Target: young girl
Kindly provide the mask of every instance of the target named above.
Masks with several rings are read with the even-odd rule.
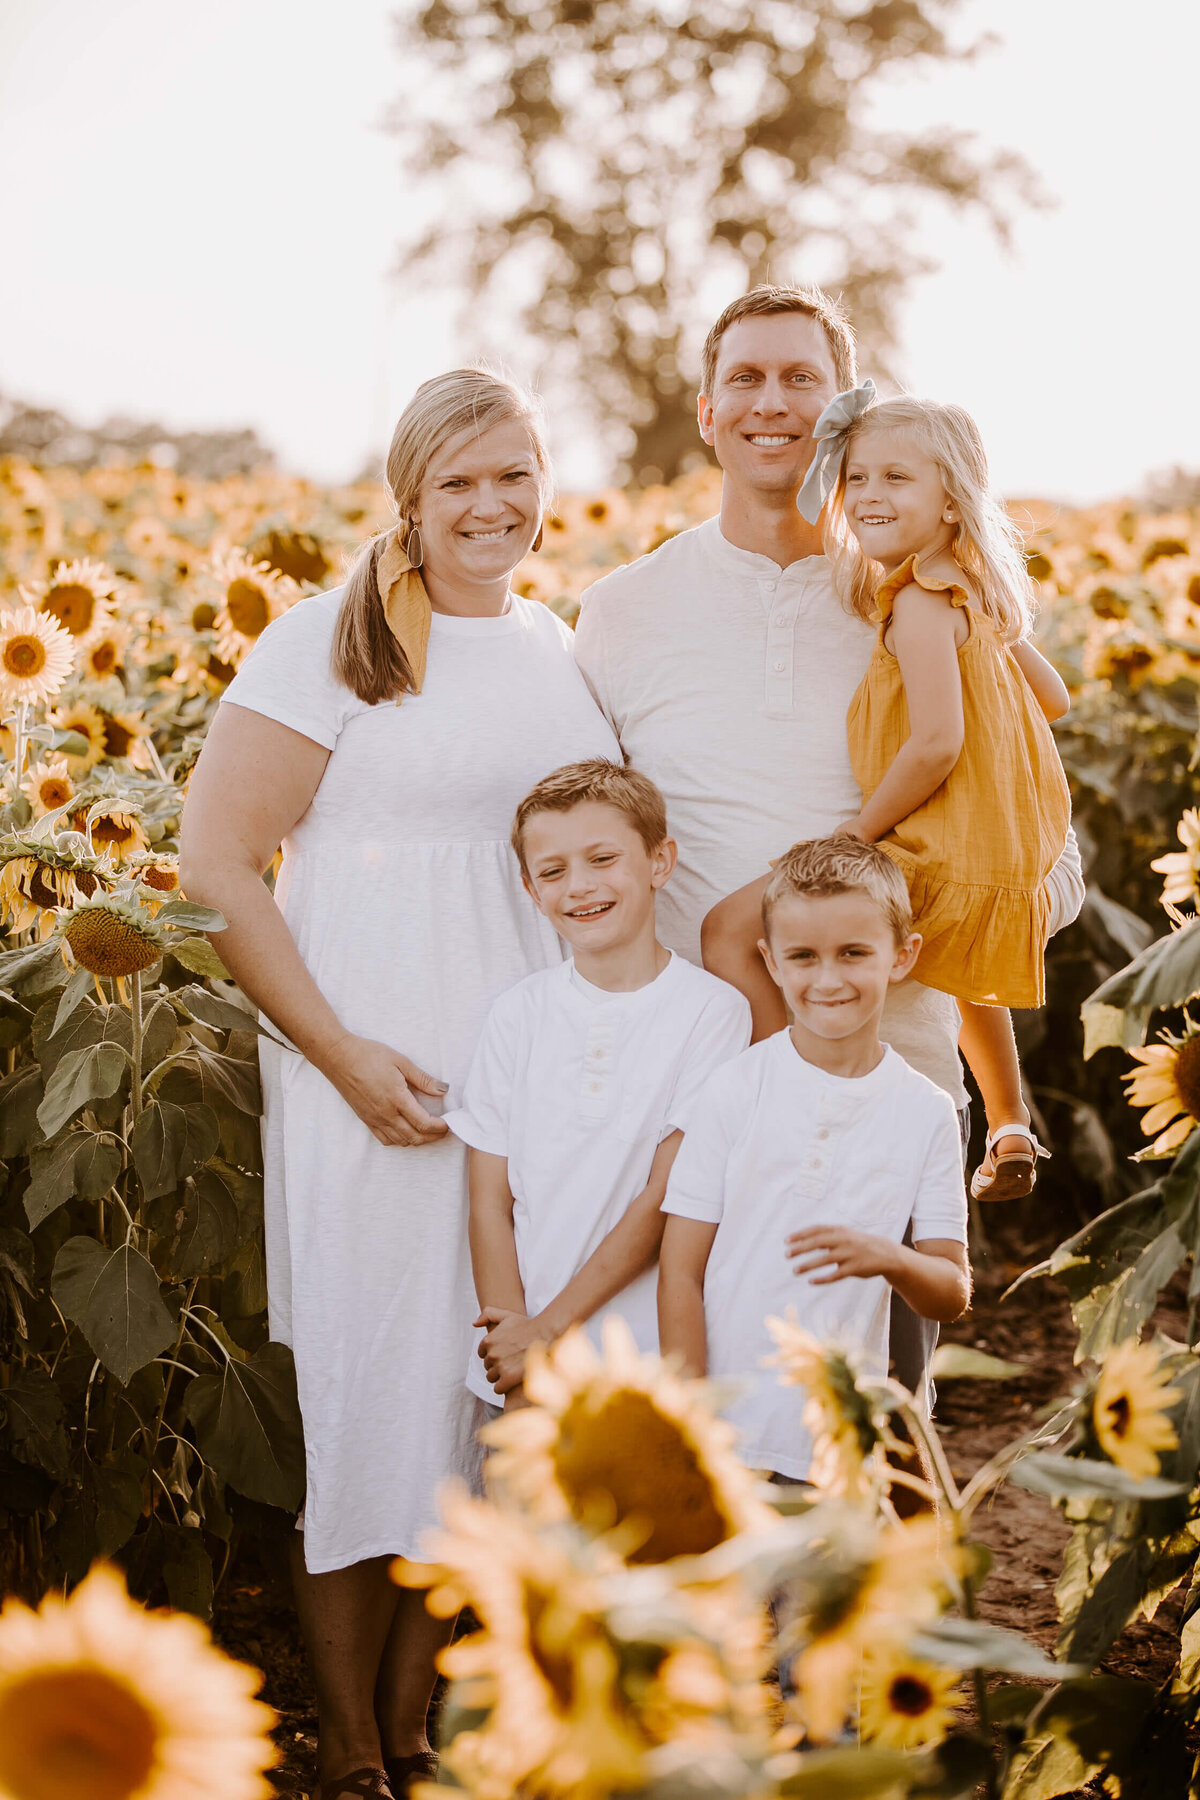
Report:
[[[907,877],[923,944],[914,977],[957,998],[963,1017],[960,1045],[983,1095],[989,1128],[985,1161],[971,1181],[974,1196],[1006,1200],[1032,1191],[1042,1150],[1030,1128],[1008,1007],[1038,1007],[1044,1000],[1044,948],[1049,936],[1077,915],[1083,895],[1066,781],[1048,724],[1069,708],[1066,686],[1028,640],[1032,589],[1017,530],[989,488],[985,454],[974,421],[960,408],[907,397],[875,404],[840,395],[840,432],[825,431],[824,459],[841,447],[844,457],[826,516],[826,546],[841,596],[850,609],[880,626],[873,657],[848,713],[851,764],[864,796],[862,811],[841,829],[882,847]],[[704,965],[742,988],[752,1002],[757,1038],[783,1025],[777,992],[755,952],[764,877],[721,902],[704,922]]]

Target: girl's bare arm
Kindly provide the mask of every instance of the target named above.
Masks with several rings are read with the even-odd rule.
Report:
[[[911,731],[877,789],[847,829],[868,841],[876,841],[932,796],[954,767],[961,752],[964,732],[962,694],[956,637],[956,611],[944,596],[911,584],[896,596],[889,644],[897,660],[904,686]]]
[[[1067,687],[1050,662],[1026,639],[1020,639],[1010,645],[1010,649],[1047,719],[1052,722],[1064,716],[1070,708],[1070,699]]]
[[[446,1126],[421,1106],[411,1089],[429,1094],[445,1092],[443,1084],[388,1046],[354,1035],[344,1028],[306,968],[284,918],[261,878],[282,841],[308,810],[323,774],[330,752],[302,734],[245,708],[226,703],[218,711],[191,779],[181,830],[180,882],[189,899],[219,909],[228,924],[215,940],[221,959],[247,995],[329,1081],[384,1144],[414,1145],[445,1136]]]

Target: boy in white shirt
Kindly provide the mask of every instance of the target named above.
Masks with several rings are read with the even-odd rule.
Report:
[[[764,1321],[792,1306],[809,1333],[854,1352],[867,1375],[887,1374],[891,1292],[899,1293],[919,1316],[948,1323],[965,1311],[970,1293],[961,1139],[953,1100],[881,1042],[878,1028],[887,994],[913,967],[920,945],[902,875],[879,847],[842,835],[795,845],[776,865],[764,898],[762,953],[794,1023],[719,1069],[701,1093],[663,1203],[668,1219],[660,1258],[659,1313],[662,1353],[679,1355],[690,1373],[737,1379],[740,1389],[728,1413],[741,1432],[741,1454],[750,1465],[798,1481],[808,1476],[812,1444],[803,1423],[804,1389],[781,1385],[763,1363],[774,1347]]]
[[[598,1342],[601,1320],[612,1311],[624,1317],[642,1350],[657,1349],[655,1264],[665,1222],[660,1206],[692,1101],[711,1073],[750,1042],[750,1011],[740,992],[663,948],[655,933],[655,896],[673,873],[676,847],[668,835],[663,795],[646,777],[612,762],[592,761],[565,766],[539,783],[519,806],[511,836],[529,894],[573,951],[561,965],[536,972],[502,995],[490,1011],[458,1109],[446,1115],[450,1129],[469,1146],[470,1246],[483,1338],[466,1374],[467,1384],[485,1402],[519,1401],[526,1349],[586,1320]]]

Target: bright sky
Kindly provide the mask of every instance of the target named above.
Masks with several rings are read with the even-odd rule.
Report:
[[[417,382],[480,349],[453,333],[444,298],[404,296],[388,278],[396,243],[420,219],[381,121],[405,76],[391,42],[389,0],[75,0],[4,0],[0,13],[0,234],[7,274],[0,284],[0,390],[96,422],[110,411],[157,417],[174,427],[252,424],[292,469],[342,479],[382,452],[399,409]],[[1021,150],[1059,201],[1054,211],[1021,217],[1007,259],[982,227],[951,216],[930,221],[921,244],[943,267],[917,285],[905,313],[901,372],[910,388],[965,403],[979,417],[998,482],[1009,492],[1089,501],[1135,488],[1149,471],[1177,463],[1200,468],[1200,368],[1195,343],[1200,270],[1194,82],[1200,58],[1200,9],[1195,0],[967,0],[961,26],[999,33],[1004,43],[971,67],[905,81],[886,102],[895,123],[970,126],[989,144]],[[565,486],[602,476],[594,450],[559,416],[554,433]]]

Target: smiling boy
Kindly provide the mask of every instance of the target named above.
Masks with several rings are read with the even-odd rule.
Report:
[[[752,1466],[798,1480],[808,1473],[811,1445],[803,1422],[804,1390],[780,1385],[761,1365],[773,1347],[764,1320],[794,1306],[801,1324],[817,1338],[856,1353],[867,1375],[887,1374],[891,1295],[896,1292],[920,1317],[946,1322],[959,1316],[969,1301],[965,1197],[958,1123],[951,1098],[905,1063],[878,1035],[887,994],[908,975],[919,950],[903,877],[878,846],[841,835],[796,845],[777,863],[764,897],[762,953],[787,1002],[793,1024],[717,1070],[699,1097],[663,1203],[668,1219],[660,1258],[659,1316],[662,1351],[678,1355],[690,1373],[737,1378],[741,1391],[728,1412],[742,1435],[741,1453]]]
[[[528,892],[573,952],[561,966],[535,973],[499,998],[487,1019],[459,1109],[447,1115],[448,1127],[469,1145],[470,1245],[483,1337],[467,1375],[467,1386],[493,1404],[520,1389],[527,1347],[586,1321],[594,1334],[609,1311],[624,1317],[641,1349],[656,1349],[655,1264],[664,1224],[660,1204],[694,1096],[715,1068],[747,1046],[750,1030],[749,1006],[736,990],[664,949],[655,931],[655,900],[676,863],[662,796],[647,778],[614,762],[592,761],[565,766],[539,783],[518,808],[511,837]]]

